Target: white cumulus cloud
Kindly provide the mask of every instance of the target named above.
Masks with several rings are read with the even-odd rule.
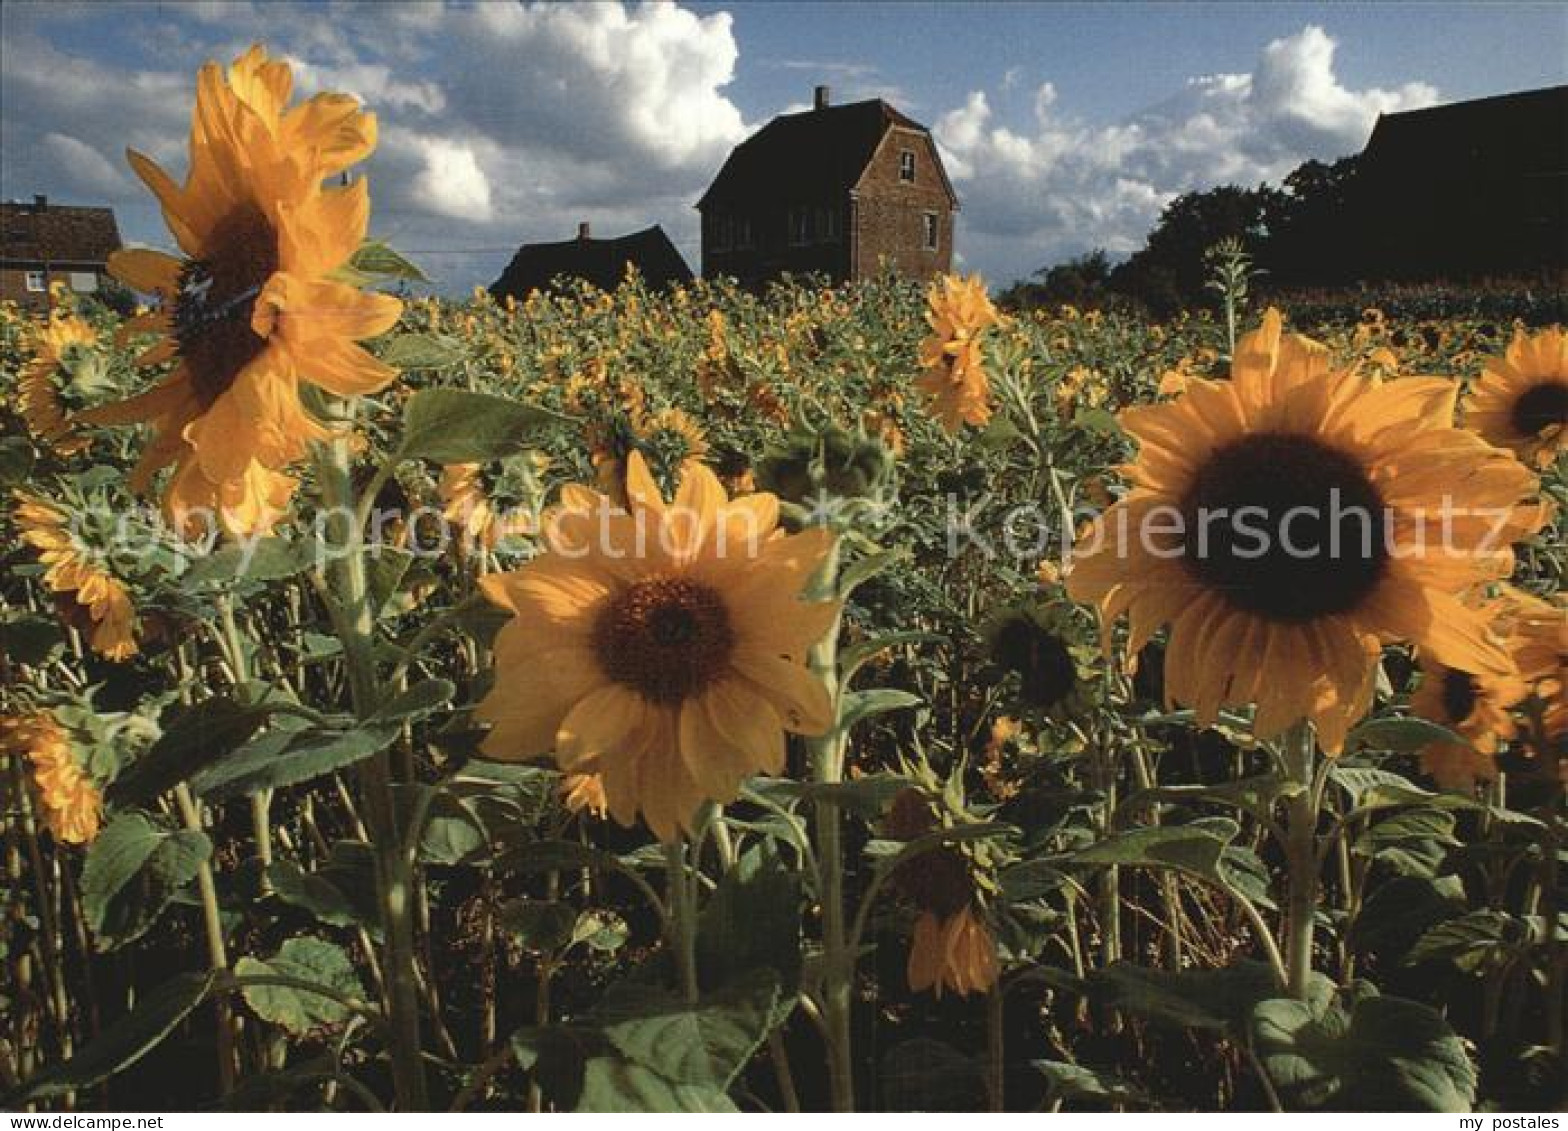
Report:
[[[1229,183],[1251,186],[1263,180],[1277,181],[1307,158],[1335,159],[1361,150],[1379,114],[1435,103],[1438,91],[1425,84],[1355,90],[1344,86],[1334,69],[1336,42],[1320,27],[1308,26],[1297,34],[1267,44],[1252,72],[1198,76],[1166,100],[1113,125],[1088,125],[1058,111],[1056,89],[1049,81],[1037,87],[1030,124],[1020,129],[997,121],[985,91],[976,90],[933,126],[963,201],[961,238],[970,259],[987,263],[997,282],[1023,276],[1039,267],[1098,246],[1122,255],[1136,249],[1166,203],[1183,192]]]

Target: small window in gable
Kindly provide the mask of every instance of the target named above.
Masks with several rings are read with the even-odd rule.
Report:
[[[927,250],[936,250],[939,245],[940,228],[938,215],[933,212],[927,212],[923,214],[924,224],[924,245]]]
[[[899,169],[899,178],[901,182],[911,183],[915,182],[915,153],[911,150],[902,150],[900,154]]]

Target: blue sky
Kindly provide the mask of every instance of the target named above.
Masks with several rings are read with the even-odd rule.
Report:
[[[9,3],[0,12],[0,196],[114,204],[127,240],[166,245],[155,211],[123,162],[127,143],[180,171],[196,66],[258,40],[295,61],[299,90],[350,89],[380,115],[382,145],[370,164],[375,230],[419,257],[447,291],[491,281],[519,242],[565,238],[583,218],[605,233],[661,222],[697,267],[695,200],[733,145],[775,113],[802,106],[816,82],[832,85],[836,102],[882,96],[933,128],[962,201],[958,242],[961,265],[999,283],[1099,245],[1121,255],[1135,248],[1168,199],[1189,189],[1278,178],[1306,157],[1332,158],[1361,149],[1378,113],[1568,81],[1568,8],[1554,4],[836,4],[746,3],[521,5],[495,0],[480,4]]]

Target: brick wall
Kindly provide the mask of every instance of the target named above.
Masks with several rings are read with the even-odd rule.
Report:
[[[896,126],[887,133],[860,181],[854,207],[852,268],[855,279],[873,276],[884,261],[900,276],[922,279],[950,270],[953,245],[953,215],[934,144],[928,135]],[[900,180],[900,167],[905,151],[914,154],[915,176],[913,182]],[[934,214],[937,230],[936,248],[926,248],[926,214]]]
[[[25,281],[29,272],[43,268],[0,267],[0,300],[15,302],[27,310],[42,311],[48,308],[48,286],[58,282],[71,289],[74,275],[92,274],[98,284],[105,278],[103,271],[85,267],[74,269],[50,269],[45,272],[44,291],[29,291]]]

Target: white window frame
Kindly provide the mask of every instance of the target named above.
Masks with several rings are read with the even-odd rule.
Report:
[[[899,166],[899,182],[913,184],[916,180],[916,158],[915,151],[911,149],[904,149],[900,151]]]
[[[47,272],[40,270],[26,270],[24,274],[24,287],[30,293],[43,293],[47,291]]]
[[[791,246],[805,246],[811,242],[811,210],[803,206],[795,206],[788,209],[787,220],[788,228],[787,233],[788,241]]]
[[[98,289],[99,277],[96,272],[84,272],[72,271],[69,275],[69,282],[70,288],[74,293],[83,294],[95,293]]]
[[[924,232],[924,244],[925,250],[932,251],[938,250],[940,243],[940,218],[936,212],[923,212]]]

